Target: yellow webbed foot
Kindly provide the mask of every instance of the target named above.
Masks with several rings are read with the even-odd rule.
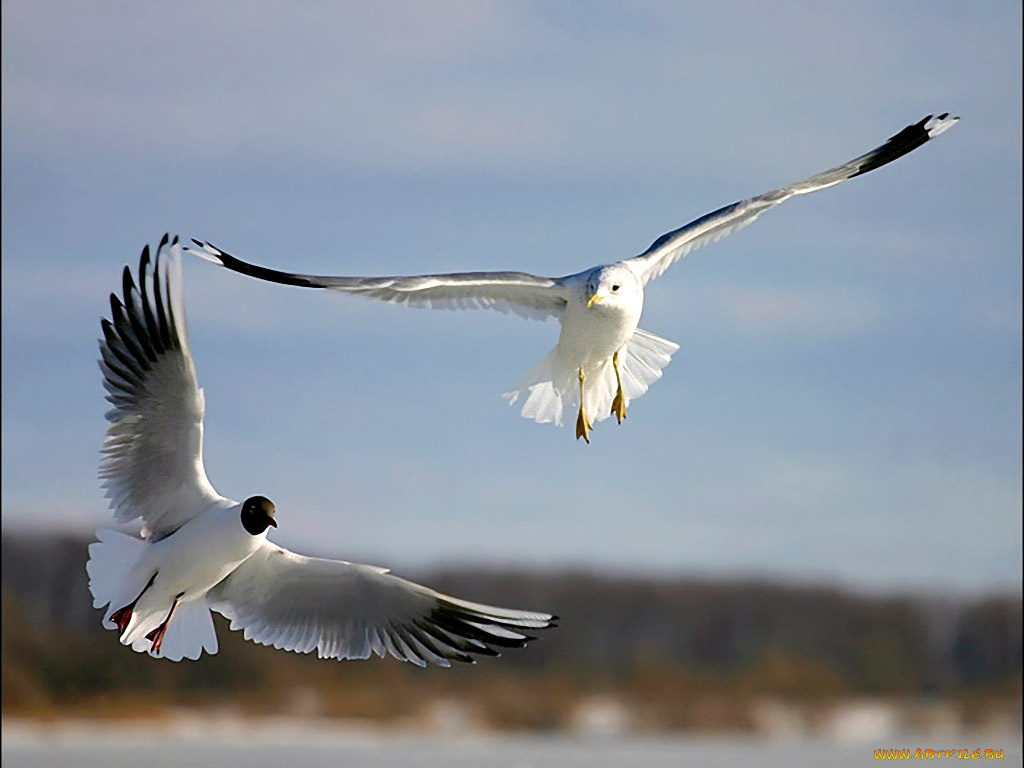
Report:
[[[581,406],[576,425],[576,437],[577,441],[581,436],[589,445],[589,431],[592,427]]]
[[[619,425],[626,418],[627,412],[625,401],[621,388],[619,388],[611,407],[611,414],[615,416]]]

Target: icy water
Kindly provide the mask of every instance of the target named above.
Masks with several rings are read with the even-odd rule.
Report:
[[[517,768],[659,768],[672,766],[793,768],[846,767],[880,765],[873,752],[878,746],[943,749],[987,747],[1004,748],[1005,760],[984,761],[993,765],[1021,765],[1020,740],[1013,744],[980,743],[977,739],[894,739],[890,745],[838,743],[819,741],[767,741],[740,738],[652,737],[593,737],[514,735],[428,736],[384,731],[295,729],[253,724],[250,732],[212,733],[196,729],[163,730],[147,734],[144,725],[136,730],[81,727],[49,731],[33,728],[3,728],[2,768],[90,768],[212,766],[219,768],[334,768],[353,766],[371,768],[478,768],[486,766]]]

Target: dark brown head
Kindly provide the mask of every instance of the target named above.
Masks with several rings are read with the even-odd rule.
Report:
[[[247,532],[255,536],[263,533],[270,526],[278,527],[274,518],[275,506],[270,500],[263,496],[254,496],[249,498],[243,503],[241,511],[241,522]]]

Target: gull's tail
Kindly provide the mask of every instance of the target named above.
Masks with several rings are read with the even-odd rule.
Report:
[[[552,422],[561,427],[567,413],[574,419],[579,407],[579,387],[577,363],[567,359],[560,347],[556,346],[508,392],[502,393],[511,405],[515,404],[522,393],[526,392],[521,412],[523,417],[542,423]],[[661,377],[662,371],[678,348],[677,344],[637,328],[620,353],[620,374],[626,404],[644,394],[652,383]],[[612,361],[608,359],[585,371],[584,398],[588,417],[595,423],[609,417],[617,386]]]
[[[141,567],[141,559],[149,542],[111,529],[98,529],[97,540],[88,547],[89,557],[86,566],[94,608],[105,608],[103,623],[104,628],[121,631],[121,642],[136,651],[176,661],[183,658],[198,659],[204,649],[212,654],[217,652],[217,639],[209,610],[204,598],[177,605],[158,652],[153,650],[151,641],[146,638],[147,633],[157,627],[170,609],[170,605],[154,605],[144,597],[154,577],[151,571]],[[118,614],[124,612],[124,629],[118,624]]]

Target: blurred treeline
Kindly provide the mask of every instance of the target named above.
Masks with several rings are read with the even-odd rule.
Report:
[[[173,707],[213,706],[240,714],[288,713],[396,721],[420,717],[439,701],[455,702],[483,727],[563,728],[579,703],[599,697],[613,698],[651,728],[746,728],[753,700],[782,700],[809,706],[857,698],[950,701],[969,714],[995,705],[1017,707],[1021,694],[1021,600],[1018,595],[975,598],[858,595],[842,589],[689,579],[660,580],[566,572],[528,573],[462,569],[400,574],[465,599],[558,613],[560,628],[544,632],[527,648],[452,669],[420,669],[391,660],[334,662],[248,644],[217,615],[220,653],[196,662],[171,663],[131,652],[100,626],[101,613],[91,607],[84,567],[88,539],[54,535],[5,533],[2,542],[2,684],[4,714],[31,716],[149,716]]]

